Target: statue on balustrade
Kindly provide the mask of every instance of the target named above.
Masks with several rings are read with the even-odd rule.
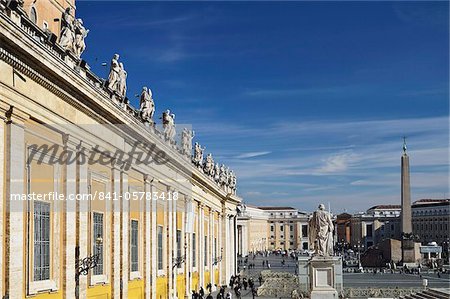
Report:
[[[127,77],[127,73],[125,70],[122,62],[120,62],[119,65],[119,80],[117,86],[117,93],[123,98],[127,97],[126,96],[127,85],[126,83]]]
[[[152,92],[149,88],[145,87],[143,87],[140,97],[140,117],[143,122],[152,124],[153,122],[153,117],[155,110],[154,100],[153,100],[152,96]]]
[[[67,51],[74,51],[75,32],[74,25],[74,14],[73,9],[69,7],[64,12],[62,16],[60,38],[59,43],[62,48]]]
[[[165,139],[171,143],[174,143],[176,134],[175,125],[174,118],[175,120],[175,114],[171,113],[170,110],[165,110],[167,111],[163,112],[162,119]]]
[[[234,170],[231,170],[229,176],[229,186],[232,192],[235,193],[236,187],[236,177],[233,171]]]
[[[73,48],[75,55],[79,58],[80,58],[86,47],[85,42],[86,41],[84,41],[87,36],[89,32],[89,30],[88,30],[84,27],[82,19],[76,19],[74,22],[74,32],[75,36]]]
[[[205,149],[204,147],[203,149],[197,141],[195,144],[194,150],[193,161],[194,165],[201,169],[202,169],[203,159],[203,153]]]
[[[223,186],[226,184],[227,180],[227,176],[225,166],[223,163],[220,167],[219,180],[220,185]]]
[[[182,154],[187,156],[190,157],[192,153],[192,141],[195,135],[194,131],[186,128],[184,128],[181,134],[181,150]]]
[[[204,167],[204,173],[208,175],[213,177],[214,175],[214,161],[211,153],[209,153],[206,158],[205,160]]]
[[[214,181],[218,184],[219,184],[220,178],[220,167],[219,163],[217,163],[215,164],[214,175]]]
[[[113,58],[111,59],[109,76],[108,77],[108,82],[107,87],[113,91],[117,91],[117,87],[120,77],[120,71],[119,58],[119,54],[114,54]]]
[[[333,256],[333,234],[334,226],[332,221],[331,214],[325,210],[325,206],[322,204],[320,204],[318,209],[313,213],[312,217],[309,221],[309,232],[310,230],[309,239],[310,243],[314,245],[315,255],[328,257],[329,256]]]

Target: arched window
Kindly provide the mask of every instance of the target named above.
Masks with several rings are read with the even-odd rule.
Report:
[[[35,24],[37,24],[37,12],[35,7],[33,5],[30,10],[30,20]]]

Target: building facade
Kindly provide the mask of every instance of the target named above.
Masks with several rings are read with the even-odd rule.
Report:
[[[366,249],[386,238],[400,239],[400,218],[401,207],[398,205],[380,205],[369,208],[366,212],[355,214],[351,217],[351,247],[360,246]]]
[[[75,8],[73,1],[0,1],[0,129],[0,186],[2,197],[0,205],[0,295],[4,298],[184,298],[200,286],[225,284],[236,271],[236,208],[240,201],[228,171],[220,170],[212,177],[197,147],[192,160],[188,142],[175,143],[170,134],[171,124],[165,122],[163,130],[155,127],[151,119],[144,119],[142,112],[130,105],[125,95],[111,89],[112,75],[106,82],[91,72],[86,62],[69,49],[62,48],[63,35],[71,34],[62,22],[72,16],[68,11]]]
[[[422,199],[414,202],[412,205],[412,216],[413,234],[419,237],[419,241],[423,244],[426,245],[431,242],[435,242],[439,245],[444,245],[447,249],[450,236],[449,228],[450,218],[450,199]]]
[[[239,254],[245,256],[250,252],[254,252],[259,250],[310,250],[308,226],[309,215],[294,208],[288,207],[264,207],[242,206],[238,214]]]

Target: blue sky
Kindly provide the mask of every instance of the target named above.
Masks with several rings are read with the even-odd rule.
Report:
[[[376,204],[400,202],[400,163],[402,136],[408,136],[413,199],[449,197],[449,8],[446,2],[165,2],[77,1],[77,15],[90,30],[84,57],[99,76],[107,77],[108,68],[100,66],[102,62],[108,62],[114,53],[119,53],[128,73],[128,97],[132,98],[146,85],[153,90],[158,115],[168,107],[175,113],[178,124],[192,124],[199,142],[220,161],[228,165],[238,173],[239,194],[247,203],[259,205],[288,205],[304,210],[313,210],[319,202],[330,203],[333,212],[364,210]]]

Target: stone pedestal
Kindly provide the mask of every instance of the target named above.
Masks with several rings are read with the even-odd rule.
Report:
[[[311,299],[333,298],[338,299],[338,292],[342,291],[343,284],[342,269],[342,260],[338,257],[320,257],[316,256],[311,258],[299,258],[298,266],[299,284],[299,291],[304,294],[308,294]]]

